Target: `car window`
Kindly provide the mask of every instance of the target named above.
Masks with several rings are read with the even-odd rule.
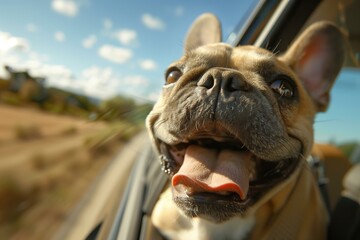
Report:
[[[353,149],[348,154],[352,162],[360,162],[360,158],[351,156],[357,145],[360,141],[360,130],[359,126],[360,120],[360,110],[359,106],[360,100],[360,93],[359,95],[360,87],[360,70],[356,68],[351,68],[345,67],[341,72],[333,88],[331,96],[331,103],[327,112],[318,114],[315,124],[315,140],[318,142],[331,143],[339,146],[345,148],[351,147]]]
[[[331,97],[331,102],[328,111],[325,113],[318,114],[315,124],[315,138],[316,142],[329,143],[339,146],[352,162],[360,162],[360,158],[355,150],[359,148],[360,138],[360,109],[358,105],[360,102],[359,88],[360,80],[360,23],[360,16],[357,11],[360,7],[360,0],[351,1],[343,0],[338,1],[332,0],[326,1],[322,1],[310,17],[304,27],[316,21],[325,20],[336,23],[342,29],[348,40],[347,53],[347,58],[344,66],[332,90]]]

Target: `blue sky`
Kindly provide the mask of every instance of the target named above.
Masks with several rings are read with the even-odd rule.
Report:
[[[356,141],[360,143],[360,71],[355,69],[345,68],[340,74],[331,93],[331,101],[330,106],[327,112],[318,114],[315,124],[315,136],[316,140],[324,142],[333,141],[338,142]]]
[[[167,66],[181,55],[184,35],[194,19],[203,12],[211,12],[217,15],[222,22],[224,39],[234,29],[253,1],[228,0],[224,1],[212,0],[184,1],[164,0],[155,1],[144,0],[1,0],[0,15],[0,65],[8,64],[18,69],[29,69],[34,76],[45,76],[49,85],[65,88],[100,98],[107,98],[120,93],[155,100],[163,84],[163,73]],[[340,142],[360,139],[360,116],[359,71],[344,70],[333,90],[332,103],[327,113],[319,115],[315,124],[317,140],[325,142],[331,140]],[[0,77],[6,73],[0,67]]]
[[[214,12],[222,20],[225,38],[233,29],[243,14],[248,8],[250,1],[229,1],[225,4],[209,0],[192,1],[188,0],[182,1],[163,0],[159,1],[133,0],[129,1],[111,0],[1,0],[3,4],[0,10],[0,41],[13,41],[16,45],[4,50],[0,59],[0,63],[7,63],[20,68],[29,68],[34,75],[45,75],[50,85],[68,88],[101,98],[106,98],[118,93],[126,93],[132,95],[139,95],[145,98],[154,99],[158,93],[163,82],[163,73],[166,67],[181,55],[184,35],[193,20],[203,12]]]

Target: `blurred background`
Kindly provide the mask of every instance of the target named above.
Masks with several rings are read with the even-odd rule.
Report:
[[[203,12],[211,12],[217,15],[222,23],[224,40],[235,29],[255,1],[250,0],[242,1],[228,0],[225,4],[215,0],[185,1],[160,0],[156,1],[136,0],[132,1],[114,0],[0,0],[0,217],[0,239],[48,239],[57,235],[64,225],[70,225],[69,220],[86,198],[94,194],[94,185],[103,178],[120,155],[124,158],[124,152],[135,138],[144,138],[144,120],[158,96],[164,82],[163,73],[169,64],[181,56],[183,49],[183,39],[192,21]],[[321,115],[315,124],[317,141],[336,144],[350,157],[358,147],[360,134],[359,126],[360,116],[357,104],[360,100],[358,79],[360,71],[346,68],[340,75],[341,82],[335,86],[333,104],[328,113]]]

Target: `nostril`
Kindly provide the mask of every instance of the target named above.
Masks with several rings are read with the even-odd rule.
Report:
[[[231,92],[235,91],[240,90],[240,85],[239,81],[236,81],[233,77],[229,77],[227,83],[226,89]]]
[[[214,77],[210,74],[208,75],[204,78],[199,81],[198,86],[201,86],[206,88],[209,89],[213,88],[215,83]]]
[[[239,72],[231,71],[221,71],[214,69],[215,70],[210,70],[201,77],[197,84],[198,87],[203,90],[210,90],[219,91],[221,88],[221,91],[228,92],[245,91],[249,91],[253,88],[251,86]]]
[[[226,91],[230,92],[239,91],[246,91],[250,90],[251,87],[250,86],[247,82],[240,77],[238,76],[228,76],[228,77],[224,79],[224,85],[223,85]]]

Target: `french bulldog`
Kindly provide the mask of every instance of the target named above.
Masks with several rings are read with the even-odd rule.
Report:
[[[221,29],[219,21],[214,15],[204,14],[194,22],[186,37],[184,55],[168,67],[161,95],[146,120],[149,133],[157,151],[164,171],[169,175],[169,182],[156,204],[151,217],[153,225],[168,239],[325,239],[328,217],[316,182],[306,161],[311,151],[313,143],[313,126],[316,113],[326,111],[330,100],[330,90],[343,64],[345,56],[345,39],[342,33],[334,24],[327,22],[318,22],[307,28],[292,44],[285,53],[279,56],[270,51],[253,46],[242,46],[234,47],[221,42]]]

